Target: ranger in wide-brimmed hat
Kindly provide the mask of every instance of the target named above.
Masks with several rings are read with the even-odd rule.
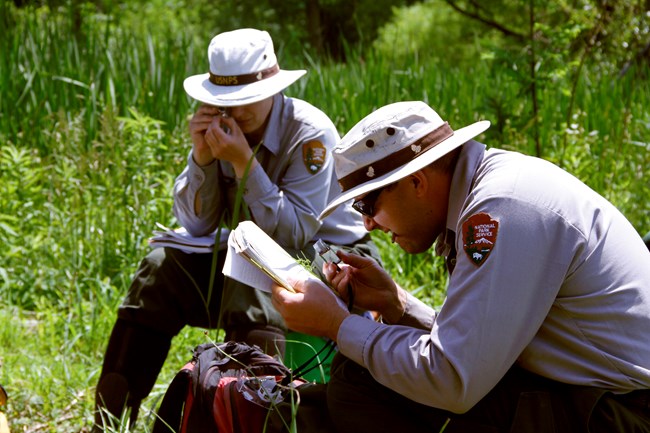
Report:
[[[192,98],[209,105],[224,107],[240,106],[258,102],[280,92],[306,74],[306,70],[284,70],[280,68],[275,54],[272,40],[268,32],[254,29],[241,29],[216,35],[208,46],[209,72],[188,77],[184,82],[184,89]]]
[[[488,129],[490,125],[490,121],[480,121],[455,131],[433,110],[423,102],[412,101],[395,103],[381,108],[354,126],[345,136],[341,143],[334,149],[336,174],[343,192],[327,205],[320,218],[324,218],[343,202],[389,185],[427,166]],[[357,210],[363,211],[363,206]],[[356,206],[361,206],[359,201]]]
[[[227,237],[229,227],[235,227],[240,220],[251,219],[280,245],[300,258],[313,258],[313,245],[319,238],[334,246],[379,259],[379,255],[363,225],[360,215],[349,206],[343,206],[322,223],[317,218],[328,201],[340,192],[335,176],[331,150],[340,138],[331,120],[319,109],[302,100],[285,96],[282,91],[305,74],[304,70],[293,71],[283,70],[278,63],[271,38],[267,32],[254,29],[241,29],[219,34],[212,39],[207,50],[209,71],[186,78],[184,87],[188,95],[201,103],[190,121],[189,129],[192,143],[186,166],[174,184],[174,214],[188,237],[212,237],[218,228],[222,240]],[[169,246],[152,250],[142,262],[121,307],[109,341],[97,390],[97,431],[113,415],[119,419],[123,409],[131,409],[131,422],[135,421],[140,401],[148,395],[166,358],[172,338],[186,325],[210,328],[223,327],[226,339],[255,344],[268,353],[283,355],[286,327],[282,318],[271,304],[268,294],[225,278],[221,272],[226,254],[203,254]]]
[[[383,231],[407,253],[420,253],[432,248],[446,259],[449,276],[445,301],[437,311],[402,288],[379,265],[353,254],[338,252],[339,266],[328,264],[323,268],[330,286],[315,280],[291,280],[295,293],[276,285],[272,299],[291,329],[326,336],[337,342],[339,351],[333,361],[327,399],[331,417],[339,432],[512,432],[525,433],[650,431],[650,254],[636,230],[612,204],[569,173],[542,159],[486,146],[472,139],[488,129],[486,120],[455,130],[424,102],[412,101],[390,104],[371,113],[348,132],[334,151],[336,171],[342,192],[326,206],[321,216],[326,222],[332,211],[350,202],[362,214],[366,229]],[[331,287],[346,301],[351,292],[356,307],[378,312],[380,321],[349,314],[335,299]]]

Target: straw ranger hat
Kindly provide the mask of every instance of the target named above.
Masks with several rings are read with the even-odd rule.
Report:
[[[387,105],[376,110],[356,124],[333,150],[335,169],[342,193],[329,203],[318,218],[322,220],[341,204],[351,199],[395,182],[423,168],[485,131],[490,125],[490,121],[480,121],[455,131],[428,105],[419,101],[407,101]],[[431,133],[432,142],[425,147],[417,141]]]
[[[222,33],[215,36],[211,41],[208,48],[209,72],[188,77],[184,81],[184,89],[190,97],[207,104],[223,107],[241,106],[261,101],[281,91],[304,75],[306,70],[283,70],[279,68],[272,40],[268,32],[247,28]]]

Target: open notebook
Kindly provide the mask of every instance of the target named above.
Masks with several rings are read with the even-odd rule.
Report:
[[[293,292],[296,292],[288,281],[289,276],[302,280],[314,280],[326,286],[320,279],[288,253],[252,221],[243,221],[231,232],[228,241],[227,255],[223,269],[223,274],[228,277],[260,290],[271,292],[272,286],[274,282]],[[348,308],[341,298],[335,295],[334,291],[329,289],[332,294],[343,308]]]
[[[320,280],[288,253],[252,221],[243,221],[231,232],[228,241],[228,248],[223,271],[224,275],[248,285],[264,291],[270,292],[273,281],[291,291],[295,291],[287,281],[289,275],[294,275],[298,278],[303,279],[310,278]]]

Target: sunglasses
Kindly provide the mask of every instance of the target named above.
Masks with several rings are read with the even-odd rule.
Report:
[[[371,191],[367,194],[361,198],[354,201],[351,207],[363,215],[370,217],[374,217],[374,209],[375,203],[379,196],[381,194],[385,187]]]

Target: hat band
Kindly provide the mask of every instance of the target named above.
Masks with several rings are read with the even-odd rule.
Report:
[[[409,146],[389,155],[382,159],[367,165],[338,180],[339,184],[343,192],[363,183],[373,178],[381,176],[411,161],[439,144],[454,134],[453,130],[446,121],[445,123],[417,141]],[[425,147],[421,147],[424,143]]]
[[[274,66],[255,73],[238,75],[231,75],[227,76],[221,75],[216,75],[211,72],[209,74],[209,80],[212,84],[222,86],[235,86],[254,83],[265,79],[277,74],[281,70],[276,62]]]

